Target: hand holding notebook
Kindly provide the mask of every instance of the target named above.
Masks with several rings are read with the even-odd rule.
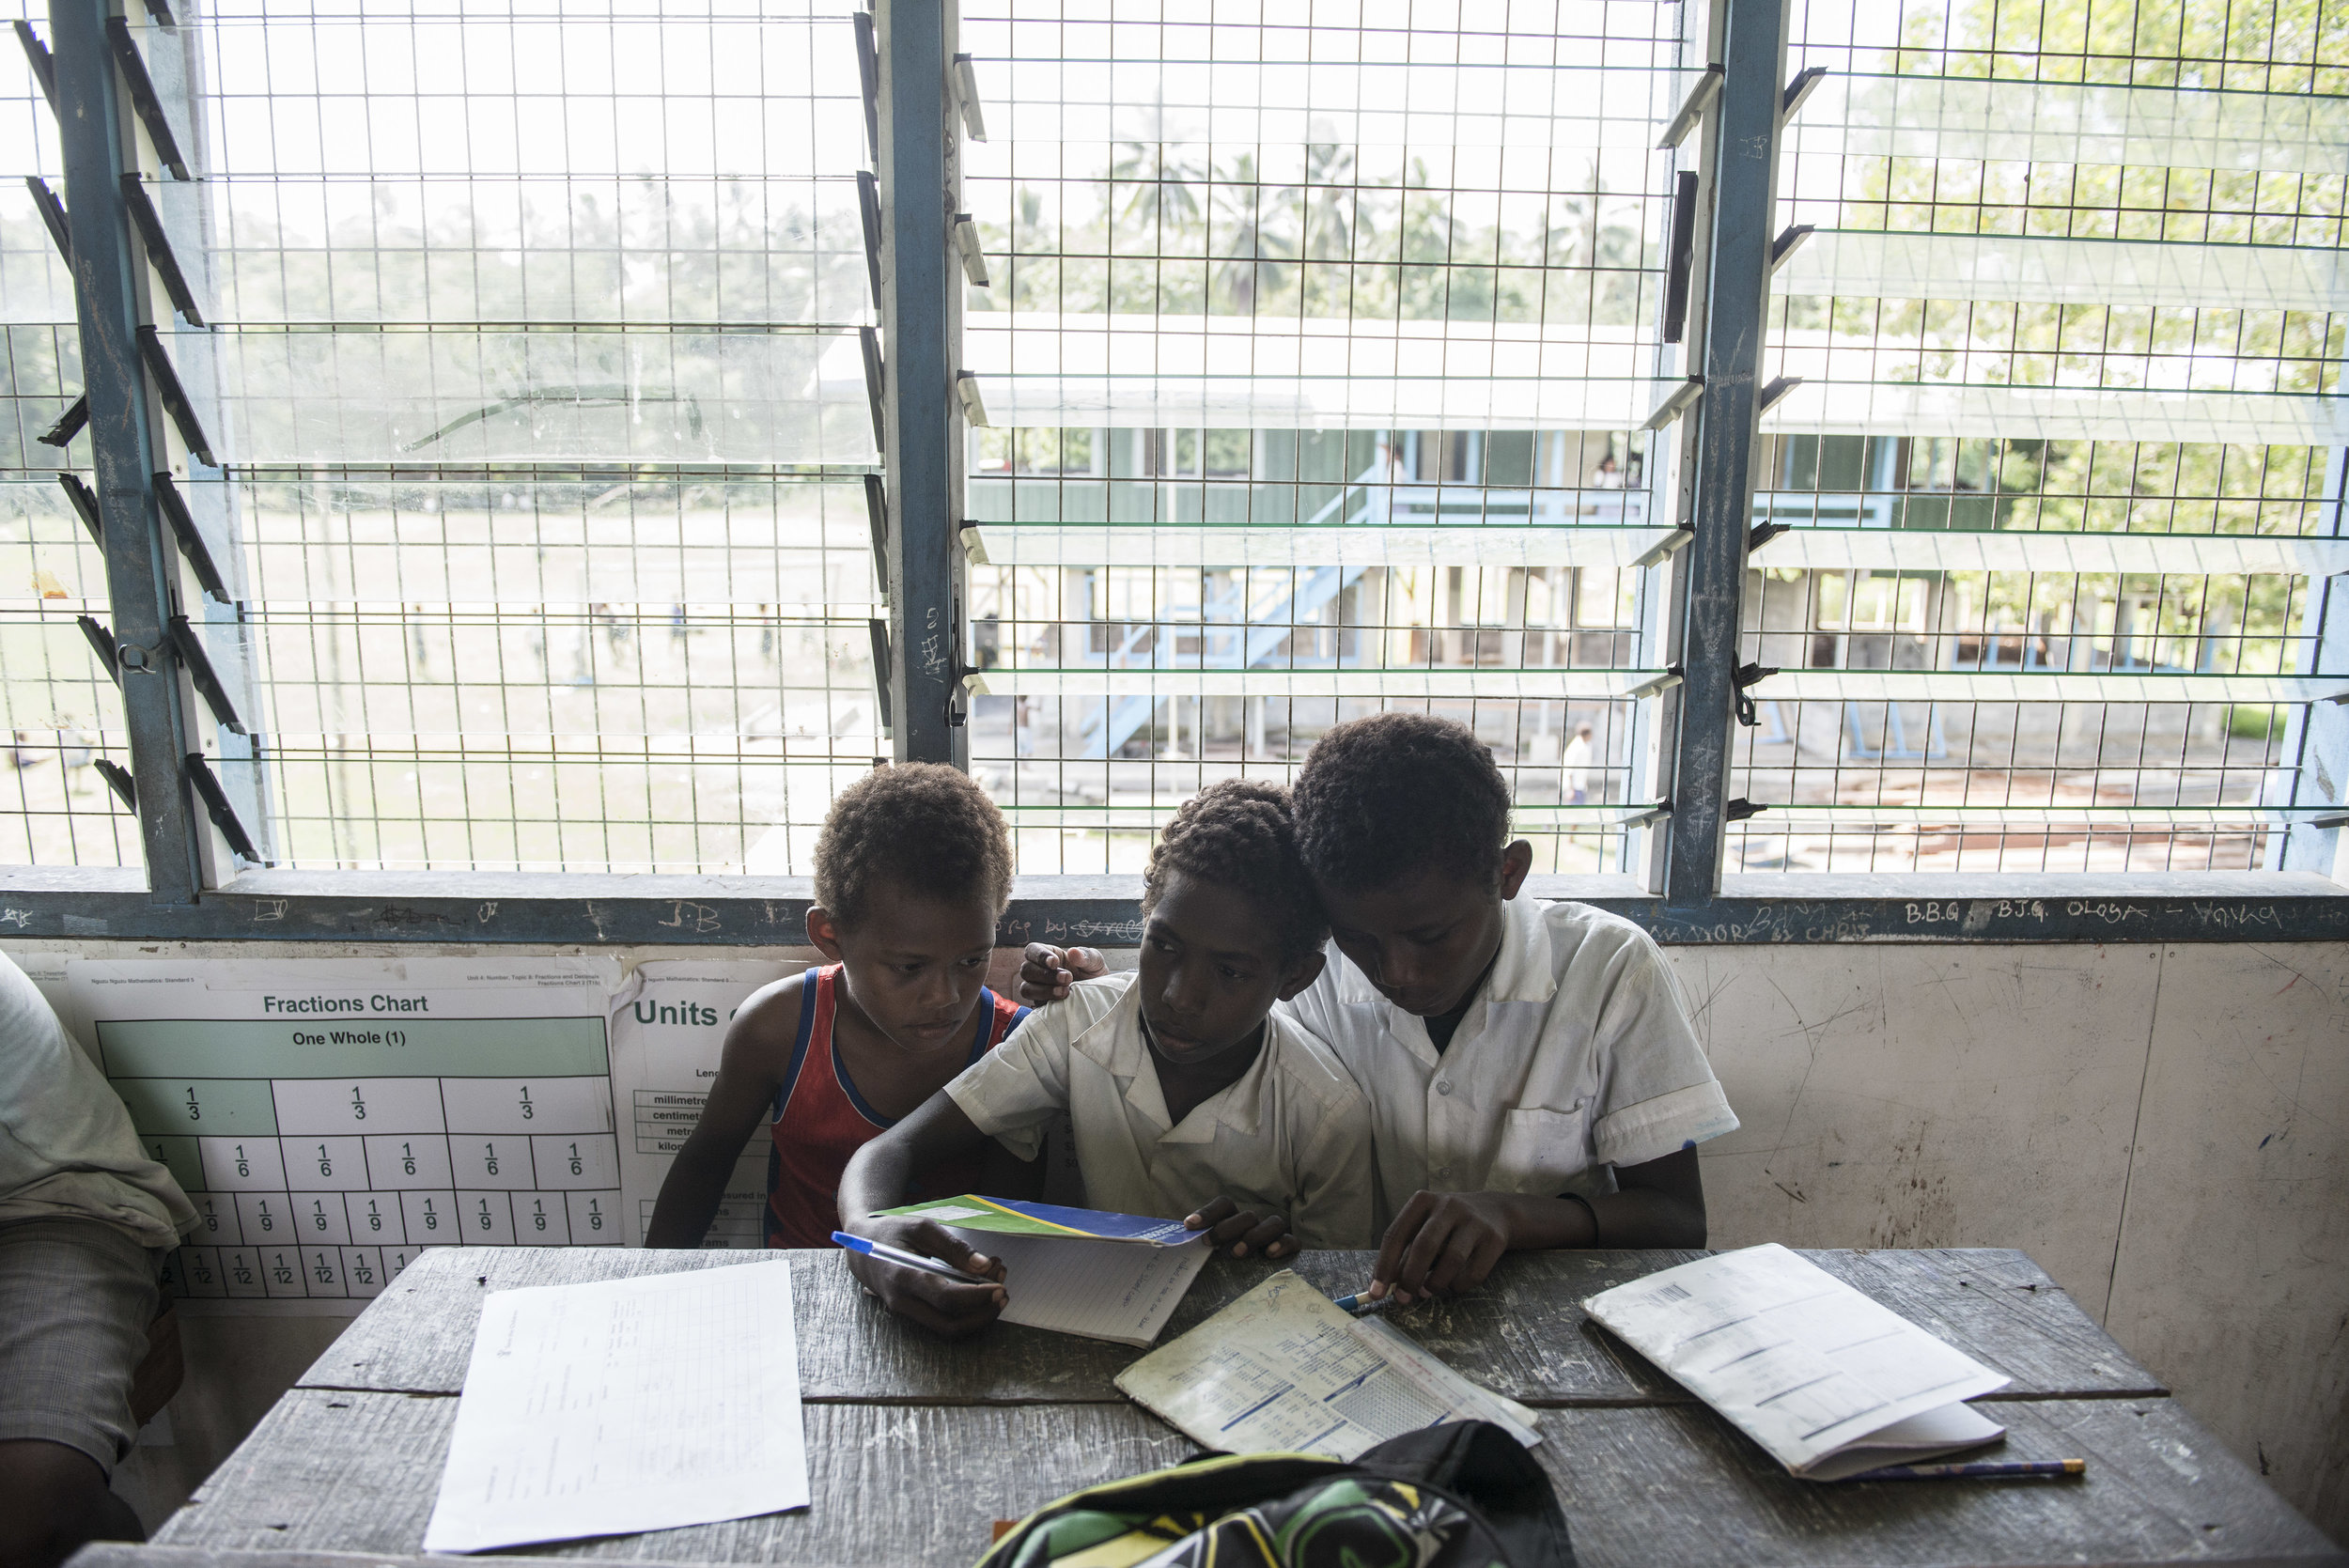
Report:
[[[1151,1344],[1206,1259],[1206,1234],[1188,1230],[1181,1221],[963,1194],[882,1211],[886,1218],[929,1220],[1003,1265],[1003,1286],[1008,1298],[1002,1321],[1142,1347]]]

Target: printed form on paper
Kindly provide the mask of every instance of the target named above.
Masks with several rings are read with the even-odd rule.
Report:
[[[2004,1431],[1963,1403],[2010,1381],[1779,1244],[1766,1244],[1679,1265],[1599,1294],[1583,1303],[1592,1315],[1763,1446],[1798,1478],[1825,1481],[1989,1442]]]

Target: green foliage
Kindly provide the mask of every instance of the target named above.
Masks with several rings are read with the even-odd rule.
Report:
[[[2273,706],[2236,705],[2230,707],[2227,723],[2227,733],[2234,738],[2263,740],[2269,738],[2278,727],[2276,710]]]
[[[1892,69],[1903,72],[2298,93],[2349,93],[2349,9],[2335,0],[2189,0],[2184,5],[2154,0],[1960,0],[1943,16],[1922,8],[1908,17]]]
[[[1634,325],[1654,310],[1640,270],[1647,261],[1641,202],[1610,194],[1601,162],[1593,160],[1579,190],[1512,194],[1451,187],[1419,157],[1401,168],[1365,169],[1353,147],[1314,143],[1282,174],[1268,170],[1259,150],[1208,154],[1196,145],[1124,142],[1094,177],[1015,191],[1011,225],[983,225],[988,251],[1009,256],[997,286],[972,308],[1076,313],[1122,313]]]

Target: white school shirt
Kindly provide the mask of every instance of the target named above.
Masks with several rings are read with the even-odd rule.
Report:
[[[1377,1221],[1381,1230],[1418,1190],[1599,1195],[1615,1190],[1614,1167],[1641,1164],[1738,1126],[1699,1044],[1679,986],[1652,938],[1627,921],[1585,905],[1564,902],[1545,906],[1524,897],[1504,902],[1502,943],[1486,982],[1439,1056],[1421,1018],[1390,1003],[1332,944],[1321,977],[1285,1007],[1335,1051],[1370,1100],[1379,1187]]]
[[[1047,1123],[1067,1110],[1088,1206],[1179,1220],[1218,1195],[1288,1217],[1292,1232],[1305,1248],[1374,1247],[1370,1111],[1363,1094],[1326,1047],[1276,1012],[1268,1020],[1264,1045],[1247,1073],[1171,1125],[1156,1065],[1142,1032],[1137,971],[1078,983],[1066,1001],[1035,1009],[1003,1043],[951,1081],[945,1091],[979,1128],[1025,1159],[1036,1157]]]
[[[148,1248],[172,1248],[197,1220],[194,1209],[166,1168],[148,1156],[123,1103],[91,1060],[76,1045],[40,991],[12,960],[0,954],[0,1224],[44,1219],[84,1219],[110,1225]]]

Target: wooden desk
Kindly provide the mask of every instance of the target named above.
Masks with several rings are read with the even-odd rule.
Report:
[[[2349,1563],[2218,1444],[2020,1252],[1961,1251],[1812,1252],[1814,1261],[2016,1380],[1995,1399],[2011,1457],[2087,1457],[2084,1483],[1813,1484],[1798,1482],[1579,1311],[1588,1294],[1694,1255],[1677,1252],[1517,1254],[1477,1296],[1397,1312],[1392,1321],[1466,1373],[1537,1408],[1547,1441],[1533,1452],[1554,1479],[1585,1568],[1706,1560],[1733,1564]],[[792,1255],[813,1507],[797,1513],[538,1549],[615,1561],[965,1565],[984,1550],[991,1519],[1014,1518],[1071,1489],[1186,1458],[1192,1443],[1117,1393],[1110,1380],[1136,1351],[1002,1325],[963,1346],[947,1346],[877,1310],[831,1251]],[[375,1301],[156,1537],[161,1545],[413,1555],[431,1510],[481,1296],[492,1289],[739,1264],[746,1253],[451,1248],[428,1252]],[[1201,1275],[1167,1333],[1178,1333],[1256,1282],[1273,1265],[1214,1260]],[[1369,1253],[1319,1253],[1298,1260],[1299,1271],[1335,1294],[1365,1281]]]

